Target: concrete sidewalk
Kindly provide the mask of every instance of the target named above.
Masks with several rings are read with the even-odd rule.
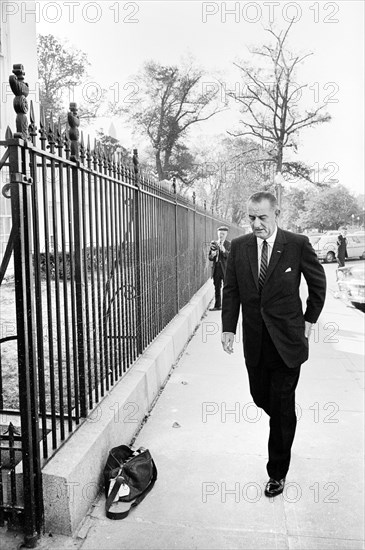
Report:
[[[253,405],[248,389],[248,381],[243,359],[241,342],[236,342],[234,355],[229,356],[222,351],[220,340],[220,312],[208,312],[186,349],[135,443],[149,448],[159,471],[157,483],[145,500],[123,522],[105,519],[103,495],[99,498],[76,538],[44,536],[40,548],[57,550],[75,548],[84,550],[207,549],[363,549],[363,398],[364,314],[333,298],[334,284],[330,282],[326,304],[319,323],[311,337],[309,361],[303,365],[296,398],[297,404],[298,424],[291,465],[284,493],[275,499],[267,499],[263,493],[266,480],[268,417]],[[333,281],[333,266],[326,266],[328,280]]]
[[[158,481],[149,496],[123,521],[111,521],[104,517],[104,496],[98,502],[80,534],[86,537],[81,545],[82,550],[110,549],[250,549],[286,548],[295,549],[363,549],[363,353],[364,315],[333,298],[331,288],[321,320],[311,338],[310,360],[303,366],[297,393],[298,413],[299,418],[291,465],[284,494],[274,499],[268,499],[262,494],[266,480],[268,417],[252,404],[240,343],[236,343],[235,352],[231,357],[223,353],[220,342],[220,312],[209,312],[185,351],[147,422],[139,434],[136,444],[150,448],[159,470]]]

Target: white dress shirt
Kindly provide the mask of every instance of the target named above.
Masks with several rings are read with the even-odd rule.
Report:
[[[277,225],[272,235],[269,238],[265,239],[267,241],[268,247],[267,249],[268,253],[268,266],[269,264],[273,248],[277,233]],[[260,273],[260,269],[262,250],[263,243],[264,239],[257,237],[256,238],[257,242],[258,260],[258,273]]]

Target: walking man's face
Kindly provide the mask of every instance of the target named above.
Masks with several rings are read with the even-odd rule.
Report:
[[[249,201],[248,206],[248,214],[251,227],[254,234],[261,239],[267,239],[274,233],[279,212],[278,208],[273,208],[268,199],[263,199],[262,201],[258,202]]]

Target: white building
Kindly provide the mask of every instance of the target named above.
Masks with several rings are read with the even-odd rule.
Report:
[[[14,132],[16,131],[16,114],[13,108],[13,100],[14,96],[9,85],[9,77],[12,73],[13,64],[23,64],[25,72],[25,82],[29,82],[30,88],[28,103],[32,98],[37,122],[39,118],[39,105],[37,85],[38,78],[37,61],[36,28],[37,13],[36,9],[39,2],[2,1],[0,3],[0,128],[0,141],[4,140],[7,126]],[[0,264],[4,253],[11,227],[10,200],[5,198],[1,191],[8,179],[7,168],[3,167],[0,171]],[[5,151],[4,147],[0,147],[0,161]]]

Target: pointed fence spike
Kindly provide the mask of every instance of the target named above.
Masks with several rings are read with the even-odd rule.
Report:
[[[41,106],[40,109],[40,128],[43,129],[44,129],[45,125],[45,115],[43,106]]]
[[[57,140],[60,140],[61,138],[61,124],[60,117],[57,122],[56,128],[56,132]]]
[[[30,105],[29,116],[31,124],[34,124],[35,122],[34,108],[33,104],[33,100],[30,100]]]
[[[34,145],[36,144],[37,130],[37,128],[35,122],[34,107],[33,102],[34,101],[30,100],[30,109],[29,114],[30,122],[28,130],[29,135],[31,140]]]
[[[11,139],[13,138],[13,134],[11,129],[9,125],[8,125],[6,129],[5,136],[5,138],[6,140]]]

